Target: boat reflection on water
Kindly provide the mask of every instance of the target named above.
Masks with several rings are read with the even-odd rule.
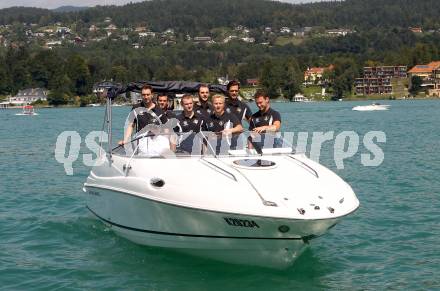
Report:
[[[98,218],[111,227],[115,233],[138,244],[174,249],[182,252],[232,263],[281,268],[289,267],[301,253],[311,240],[324,234],[344,217],[355,211],[359,206],[359,202],[351,187],[332,171],[298,153],[279,135],[258,135],[248,132],[233,136],[220,136],[206,132],[185,134],[176,134],[158,127],[149,129],[129,143],[101,153],[96,165],[89,174],[83,189],[87,198],[87,208]],[[111,125],[111,98],[108,98],[106,123]],[[168,141],[178,144],[176,152],[170,149]]]

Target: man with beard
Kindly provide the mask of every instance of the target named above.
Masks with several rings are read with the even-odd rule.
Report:
[[[270,105],[270,100],[267,93],[259,89],[254,96],[255,102],[259,110],[251,116],[249,130],[256,134],[251,134],[251,140],[253,140],[254,144],[256,143],[260,145],[259,147],[266,147],[270,148],[282,146],[282,141],[277,133],[280,131],[281,125],[281,117],[280,113],[272,109]],[[259,135],[259,139],[255,137]],[[252,144],[248,146],[252,148]]]
[[[195,112],[206,117],[210,115],[214,110],[212,104],[208,101],[210,93],[208,85],[204,84],[203,84],[199,86],[198,95],[198,102],[195,104],[194,109]]]
[[[163,110],[152,101],[153,95],[153,89],[150,85],[146,85],[141,88],[142,101],[139,103],[133,106],[131,114],[134,115],[133,121],[129,123],[124,135],[124,139],[118,142],[122,145],[130,142],[134,129],[138,137],[145,135],[147,136],[139,140],[139,150],[149,155],[159,155],[163,152],[169,151],[170,149],[174,149],[174,144],[170,141],[169,137],[161,135],[163,131],[160,127],[161,125],[166,123],[167,119]]]
[[[171,118],[176,118],[176,116],[171,108],[169,108],[169,106],[170,96],[164,93],[159,93],[157,96],[157,104],[159,107],[164,113],[164,114],[168,120],[173,119]]]
[[[238,81],[232,80],[227,84],[227,88],[229,96],[229,97],[226,103],[226,112],[235,115],[240,122],[244,119],[248,121],[249,121],[251,116],[252,116],[252,112],[248,105],[238,99],[239,95],[240,85]]]

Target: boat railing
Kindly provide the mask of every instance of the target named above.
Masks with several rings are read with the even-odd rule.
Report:
[[[210,132],[189,132],[185,133],[166,131],[151,131],[138,135],[129,142],[113,148],[112,153],[117,155],[130,157],[130,159],[137,158],[160,158],[183,157],[204,157],[209,156],[213,157],[230,156],[246,156],[291,154],[295,152],[292,145],[282,138],[281,134],[277,133],[273,133],[259,134],[247,131],[237,134],[230,134],[226,135]]]

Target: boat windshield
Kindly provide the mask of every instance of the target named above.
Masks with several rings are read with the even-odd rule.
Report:
[[[230,156],[268,155],[266,154],[290,154],[294,152],[292,145],[282,137],[280,133],[267,133],[259,134],[252,132],[245,132],[238,134],[230,134],[226,135],[210,132],[203,132],[195,133],[191,132],[185,133],[163,132],[155,133],[150,131],[135,138],[129,143],[117,147],[113,149],[113,153],[119,155],[127,156],[164,158],[169,157]]]

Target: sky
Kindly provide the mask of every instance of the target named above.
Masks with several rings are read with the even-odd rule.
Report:
[[[141,2],[145,0],[0,0],[0,9],[9,7],[14,6],[21,6],[36,7],[52,9],[62,6],[85,6],[108,5],[122,5],[131,2]],[[313,2],[313,0],[280,0],[283,2],[298,3]]]

